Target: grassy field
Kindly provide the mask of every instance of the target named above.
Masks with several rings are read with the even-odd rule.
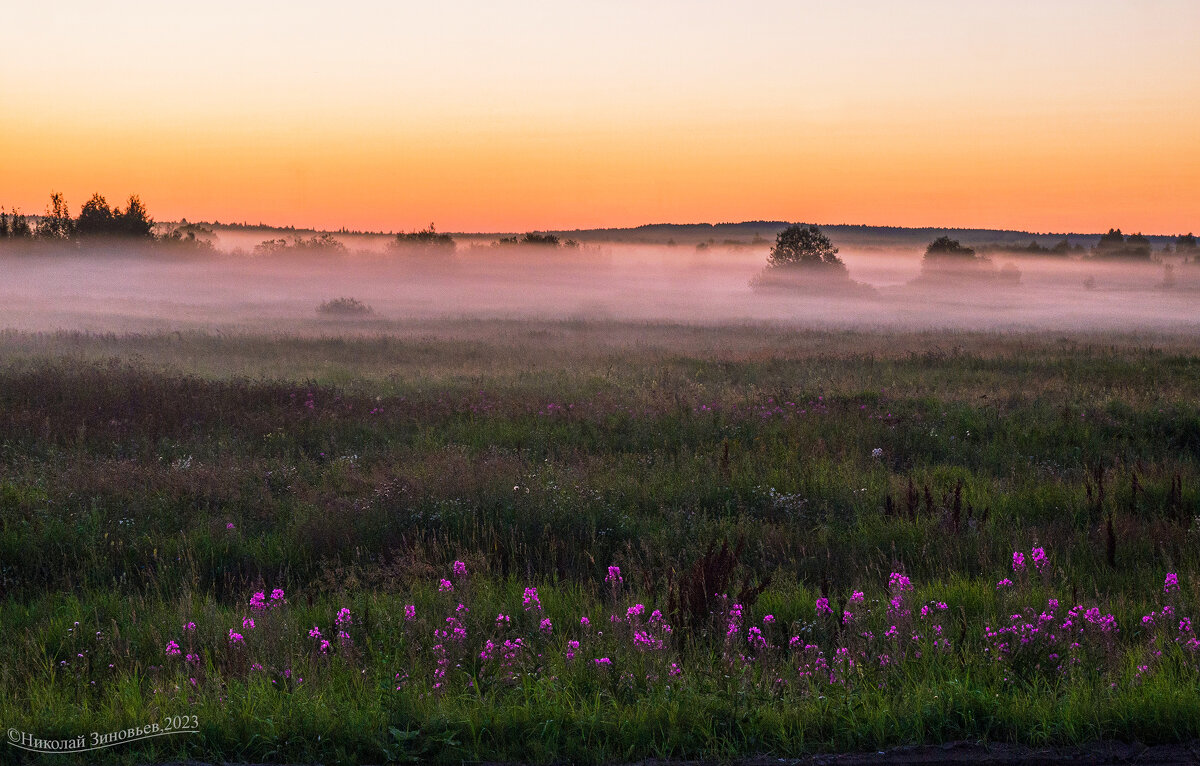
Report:
[[[1167,743],[1200,738],[1200,644],[1191,625],[1200,604],[1200,346],[1191,336],[796,331],[781,327],[446,321],[392,327],[386,336],[349,321],[333,336],[0,334],[0,724],[47,739],[195,716],[198,730],[58,760],[142,762],[187,758],[244,761],[608,761],[655,757],[777,756],[963,739],[1034,744],[1120,739]]]

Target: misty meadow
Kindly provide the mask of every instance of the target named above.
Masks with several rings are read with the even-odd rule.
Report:
[[[1200,148],[1200,3],[1190,0],[753,2],[319,2],[95,3],[7,3],[0,60],[0,530],[0,764],[164,766],[439,763],[625,766],[1191,763],[1200,761]]]
[[[87,761],[214,760],[308,762],[440,761],[608,762],[650,757],[721,759],[963,741],[1064,746],[1123,739],[1168,745],[1200,736],[1200,641],[1195,633],[1200,535],[1200,371],[1191,254],[1184,237],[1143,253],[1113,257],[1100,239],[1056,255],[965,244],[945,234],[914,248],[919,232],[870,231],[840,247],[818,227],[756,224],[749,242],[702,236],[662,243],[540,233],[459,241],[432,228],[401,235],[251,233],[187,223],[94,238],[42,217],[32,235],[0,244],[6,331],[0,338],[0,572],[9,640],[0,650],[0,718],[17,730],[66,741],[78,730],[116,733],[134,721],[195,720],[195,730],[85,752]]]

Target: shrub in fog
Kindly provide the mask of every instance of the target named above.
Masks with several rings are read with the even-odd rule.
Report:
[[[255,246],[253,253],[260,256],[281,255],[289,255],[342,254],[346,252],[345,245],[328,233],[320,233],[307,238],[299,236],[290,241],[282,238],[266,240]]]
[[[389,250],[422,255],[453,255],[456,250],[456,244],[454,240],[449,234],[437,232],[432,222],[427,229],[410,232],[402,232],[396,235],[395,239],[388,243]]]
[[[354,298],[348,297],[342,297],[323,302],[316,309],[317,313],[330,316],[366,316],[374,313],[373,309],[368,305]]]

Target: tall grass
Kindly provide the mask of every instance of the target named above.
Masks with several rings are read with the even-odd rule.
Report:
[[[411,337],[326,339],[186,336],[4,336],[0,341],[0,625],[0,722],[47,737],[117,729],[185,710],[202,719],[202,731],[88,755],[129,761],[181,758],[312,761],[453,760],[600,761],[649,757],[719,757],[967,739],[1073,744],[1104,737],[1169,742],[1198,737],[1197,657],[1179,623],[1200,599],[1200,356],[1180,338],[1138,349],[1139,339],[966,335],[880,337],[850,333],[789,334],[769,328],[608,327],[507,324],[497,329],[450,323]],[[1044,652],[997,661],[994,631],[1054,598],[1059,622],[1075,604],[1111,612],[1120,632],[1089,637],[1065,672]],[[905,609],[938,601],[945,648],[925,629],[911,651],[885,632],[898,622],[886,609],[892,572],[913,579]],[[832,682],[804,675],[810,643],[831,662],[838,649],[861,654],[855,670]],[[506,671],[478,653],[520,637],[526,646]],[[1013,551],[1047,550],[1048,570],[1013,572]],[[852,629],[841,614],[860,590],[874,615]],[[259,613],[247,599],[278,587],[288,603]],[[343,645],[333,618],[344,607],[354,617]],[[524,588],[537,588],[544,612],[525,611]],[[460,618],[466,639],[434,636]],[[315,625],[332,645],[323,653],[308,633]],[[645,623],[656,608],[673,632]],[[1166,573],[1178,574],[1180,591],[1164,593]],[[598,349],[577,341],[607,329]],[[621,569],[620,588],[605,580],[610,565]],[[453,578],[452,562],[463,561],[470,577]],[[733,604],[745,611],[730,639]],[[719,579],[723,600],[703,591]]]

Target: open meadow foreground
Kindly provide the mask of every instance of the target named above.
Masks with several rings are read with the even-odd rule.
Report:
[[[1178,0],[645,2],[209,0],[201,3],[7,2],[0,47],[0,573],[0,766],[296,766],[421,763],[503,766],[866,766],[870,764],[1200,764],[1200,1]]]
[[[1194,335],[819,331],[768,326],[446,320],[421,322],[377,336],[289,337],[248,334],[6,334],[0,338],[0,552],[5,640],[0,646],[0,721],[46,740],[171,720],[197,731],[74,756],[83,761],[213,760],[353,763],[397,760],[575,762],[776,756],[964,740],[1046,746],[1116,739],[1162,745],[1200,738],[1200,545],[1200,351]]]

